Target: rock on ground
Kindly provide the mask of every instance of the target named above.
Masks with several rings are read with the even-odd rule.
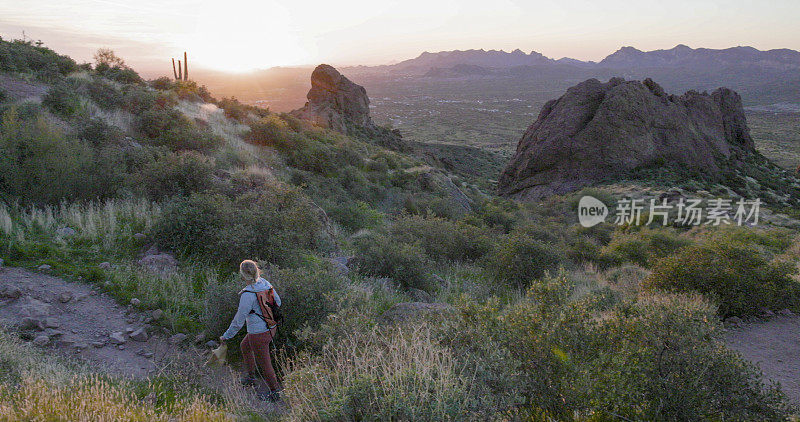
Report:
[[[178,261],[171,255],[166,253],[159,253],[151,255],[146,255],[138,261],[138,264],[153,272],[171,272],[177,270]]]
[[[149,317],[149,313],[140,313],[134,310],[127,310],[107,295],[94,291],[91,285],[71,282],[46,274],[30,272],[19,268],[8,268],[0,274],[0,292],[20,291],[20,297],[10,297],[6,294],[0,296],[0,326],[9,328],[26,326],[25,330],[33,330],[32,339],[43,336],[49,339],[47,344],[43,337],[33,344],[45,344],[49,353],[61,354],[89,363],[100,371],[140,379],[153,374],[159,368],[159,361],[152,359],[154,350],[160,356],[171,356],[170,352],[174,349],[163,336],[149,335],[147,342],[127,341],[123,350],[106,346],[111,340],[110,333],[123,333],[121,340],[126,340],[125,331],[130,325],[126,321],[127,316],[137,319]],[[75,298],[66,303],[56,300],[60,294],[67,292]],[[58,329],[46,328],[58,325]]]

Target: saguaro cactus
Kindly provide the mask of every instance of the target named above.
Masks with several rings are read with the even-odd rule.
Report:
[[[188,61],[187,54],[185,51],[184,54],[183,65],[179,59],[177,62],[177,69],[176,67],[174,58],[172,58],[173,73],[175,80],[181,80],[188,81]]]

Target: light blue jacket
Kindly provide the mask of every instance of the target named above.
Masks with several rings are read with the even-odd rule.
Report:
[[[258,292],[267,290],[273,287],[265,278],[260,278],[255,282],[248,285],[240,292],[240,298],[237,312],[232,321],[229,327],[222,336],[223,340],[228,340],[236,335],[245,323],[247,327],[247,333],[254,334],[259,334],[268,331],[267,325],[261,317],[262,313],[255,294],[245,292]],[[275,301],[277,305],[281,306],[281,300],[277,293],[278,292],[274,292]],[[251,314],[251,309],[256,312]]]

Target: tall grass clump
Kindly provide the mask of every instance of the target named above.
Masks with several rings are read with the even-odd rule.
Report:
[[[287,400],[289,404],[288,419],[296,421],[325,420],[462,420],[472,403],[470,396],[471,378],[460,367],[452,352],[438,343],[427,326],[422,324],[409,331],[398,328],[350,334],[327,346],[320,356],[301,356],[289,363],[290,371],[285,379]]]
[[[56,230],[66,227],[76,230],[76,236],[59,241],[64,241],[94,244],[109,252],[130,246],[134,234],[148,232],[161,212],[160,206],[156,203],[143,199],[108,199],[110,200],[84,203],[69,203],[63,202],[59,205],[54,205],[37,207],[33,206],[28,207],[17,204],[0,204],[0,229],[6,236],[19,242],[44,238],[56,239]]]

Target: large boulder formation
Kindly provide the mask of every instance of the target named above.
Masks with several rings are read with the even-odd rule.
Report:
[[[311,76],[311,88],[307,95],[308,101],[303,108],[293,111],[292,114],[296,117],[311,121],[317,125],[343,133],[349,133],[355,128],[375,129],[369,114],[369,100],[365,88],[351,81],[331,66],[323,63],[315,68]]]
[[[737,158],[755,151],[738,94],[726,88],[719,88],[711,94],[690,91],[680,96],[667,95],[661,87],[650,79],[640,82],[615,78],[606,83],[591,79],[572,87],[559,99],[550,101],[544,105],[537,120],[529,127],[518,143],[516,152],[499,178],[499,194],[524,200],[534,200],[553,194],[564,193],[611,178],[618,177],[638,168],[656,166],[672,166],[717,176],[724,161]]]

